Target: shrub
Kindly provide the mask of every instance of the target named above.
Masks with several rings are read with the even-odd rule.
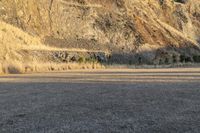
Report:
[[[173,63],[177,63],[178,61],[176,55],[173,55],[172,58],[173,59]]]
[[[200,55],[194,55],[193,58],[194,62],[199,63],[200,63]]]
[[[159,65],[165,64],[164,63],[162,59],[159,59]]]
[[[180,62],[185,63],[192,62],[192,58],[188,56],[182,55],[180,57]]]
[[[185,60],[186,64],[188,62],[192,62],[192,61],[191,57],[186,57]]]
[[[132,65],[133,64],[132,60],[129,60],[129,65]]]
[[[138,59],[138,63],[141,64],[142,64],[142,57],[139,57]]]
[[[86,57],[85,62],[92,63],[96,62],[98,61],[94,58],[87,58]]]
[[[85,62],[85,58],[83,57],[79,57],[78,62],[79,63],[84,63]]]
[[[182,63],[186,61],[185,58],[186,60],[186,56],[184,55],[180,55],[180,62],[182,62]]]
[[[167,58],[165,58],[165,64],[169,64],[169,59]]]
[[[164,0],[158,0],[160,1],[160,5],[163,5],[164,4]]]

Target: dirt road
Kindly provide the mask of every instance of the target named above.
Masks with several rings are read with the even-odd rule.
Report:
[[[0,133],[70,133],[74,132],[77,133],[81,132],[102,133],[120,132],[127,133],[193,133],[199,133],[200,129],[200,68],[186,69],[154,69],[118,70],[70,71],[59,73],[44,73],[34,74],[14,75],[0,76]]]

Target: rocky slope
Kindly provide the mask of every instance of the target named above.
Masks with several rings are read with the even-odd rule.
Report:
[[[48,45],[64,48],[82,48],[92,50],[100,50],[110,52],[111,54],[109,62],[126,63],[154,63],[159,64],[166,63],[194,61],[199,57],[200,29],[200,0],[115,0],[0,0],[0,19],[4,21],[20,28],[32,35],[40,37],[42,41]]]

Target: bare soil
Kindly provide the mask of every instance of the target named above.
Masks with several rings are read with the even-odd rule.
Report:
[[[102,70],[68,71],[61,73],[47,73],[0,76],[0,133],[7,133],[67,133],[71,132],[75,133],[84,132],[109,133],[113,132],[117,133],[121,132],[128,133],[187,133],[199,133],[200,129],[199,123],[200,119],[200,68],[182,68],[180,69],[142,69]]]

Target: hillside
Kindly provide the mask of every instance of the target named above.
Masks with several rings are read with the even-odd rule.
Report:
[[[58,48],[47,46],[44,45],[41,41],[39,37],[30,35],[27,33],[18,28],[4,22],[0,21],[0,74],[5,73],[15,73],[34,72],[51,71],[58,70],[77,69],[84,68],[82,69],[93,68],[99,68],[103,67],[94,60],[95,61],[91,60],[84,61],[82,57],[84,57],[84,59],[92,59],[96,57],[104,57],[104,53],[103,53],[99,51],[90,51],[83,49],[70,49]]]
[[[108,62],[123,63],[127,63],[131,64],[136,63],[161,64],[165,63],[188,62],[196,61],[200,54],[199,50],[200,36],[200,0],[135,0],[0,0],[0,19],[5,22],[16,26],[31,35],[40,38],[44,44],[58,48],[83,49],[95,51],[106,51],[112,54],[111,55]]]

